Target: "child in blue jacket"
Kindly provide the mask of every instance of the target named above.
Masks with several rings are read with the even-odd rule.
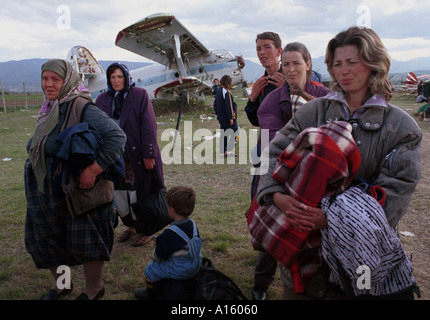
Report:
[[[160,234],[156,239],[156,246],[152,256],[153,260],[147,266],[144,273],[146,284],[146,288],[140,288],[135,291],[135,296],[139,299],[151,299],[155,296],[154,285],[158,282],[164,279],[171,279],[184,280],[189,279],[196,275],[200,268],[202,260],[202,255],[201,251],[202,243],[195,222],[189,218],[194,209],[195,203],[195,193],[192,188],[180,186],[176,186],[167,191],[166,198],[169,209],[169,216],[174,220],[169,227]]]

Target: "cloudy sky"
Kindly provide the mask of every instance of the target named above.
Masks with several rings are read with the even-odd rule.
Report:
[[[420,57],[430,56],[430,33],[428,29],[430,10],[430,0],[266,0],[181,0],[97,0],[93,1],[71,0],[22,0],[18,1],[0,0],[0,62],[33,58],[64,58],[71,47],[77,45],[84,45],[100,60],[148,61],[137,55],[115,46],[114,41],[119,31],[143,18],[153,14],[162,12],[172,14],[209,49],[227,49],[236,55],[242,55],[247,59],[258,62],[255,51],[255,35],[264,31],[274,31],[280,35],[284,45],[293,41],[299,41],[306,45],[314,58],[324,56],[326,43],[339,32],[353,25],[364,25],[372,28],[379,34],[393,59],[404,61]]]

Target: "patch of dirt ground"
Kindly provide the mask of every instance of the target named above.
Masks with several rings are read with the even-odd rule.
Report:
[[[414,267],[414,275],[421,292],[421,300],[430,300],[430,278],[427,273],[430,266],[430,175],[430,167],[425,164],[426,159],[430,159],[430,131],[423,129],[422,154],[422,176],[416,190],[413,195],[408,211],[399,224],[400,239],[406,252],[411,256]]]

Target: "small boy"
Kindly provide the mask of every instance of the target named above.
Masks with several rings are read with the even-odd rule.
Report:
[[[189,218],[194,209],[195,203],[195,193],[192,188],[180,186],[176,186],[168,190],[166,196],[169,216],[174,220],[169,227],[160,234],[156,239],[156,245],[152,257],[153,261],[148,264],[145,270],[145,274],[146,288],[138,288],[135,292],[135,296],[139,299],[153,299],[155,295],[154,285],[159,281],[166,279],[171,279],[184,280],[192,278],[200,269],[202,258],[201,250],[202,244],[195,222]]]

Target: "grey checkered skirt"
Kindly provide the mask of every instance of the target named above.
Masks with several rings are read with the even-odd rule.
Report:
[[[117,223],[116,209],[112,203],[100,207],[90,213],[77,218],[72,218],[68,212],[62,190],[54,190],[53,176],[56,168],[56,160],[52,158],[46,158],[48,175],[45,180],[45,193],[39,193],[37,184],[29,159],[25,165],[25,184],[27,204],[27,212],[25,226],[25,245],[37,268],[48,268],[61,265],[74,266],[90,261],[99,260],[108,261],[113,246],[114,234],[114,229]]]

